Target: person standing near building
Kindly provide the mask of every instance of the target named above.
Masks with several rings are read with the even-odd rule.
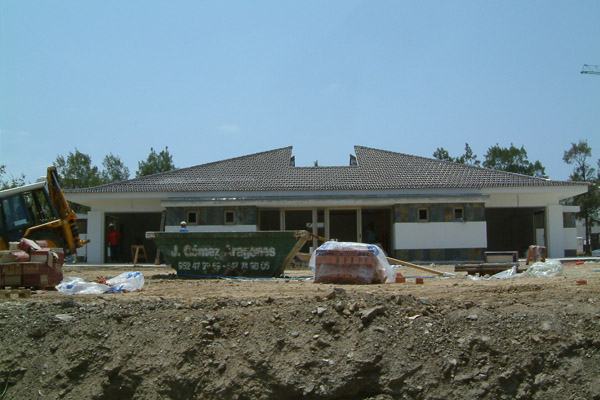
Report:
[[[109,243],[110,251],[111,261],[115,263],[119,261],[120,257],[120,241],[122,236],[120,232],[114,228],[114,224],[110,223],[109,226],[109,231],[107,235],[108,243]]]
[[[187,228],[187,224],[186,221],[181,221],[180,225],[180,229],[179,232],[189,232],[191,231]]]
[[[377,238],[375,230],[374,222],[370,222],[372,223],[369,223],[364,232],[363,237],[363,242],[365,243],[374,244],[377,242]]]

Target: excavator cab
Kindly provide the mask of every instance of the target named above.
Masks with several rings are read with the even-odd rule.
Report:
[[[16,188],[0,191],[0,249],[8,249],[9,242],[18,241],[23,237],[35,240],[47,241],[48,247],[63,248],[66,254],[75,254],[77,248],[83,246],[88,240],[80,240],[75,214],[70,207],[60,186],[60,181],[55,167],[48,167],[47,180]]]

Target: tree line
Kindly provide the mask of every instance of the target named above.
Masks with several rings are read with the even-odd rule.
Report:
[[[67,156],[59,155],[53,163],[61,178],[62,187],[66,189],[86,188],[130,179],[130,169],[124,165],[119,156],[111,153],[105,156],[102,162],[102,169],[92,163],[91,156],[76,149],[69,152]],[[135,176],[140,177],[176,169],[167,145],[164,150],[157,153],[151,146],[149,156],[144,160],[138,162],[138,169]],[[12,176],[6,176],[6,165],[0,165],[0,189],[5,189],[25,185],[25,177],[22,173],[19,177]]]
[[[484,161],[482,163],[473,152],[468,143],[465,143],[465,151],[463,155],[456,157],[451,157],[445,148],[437,148],[432,156],[440,160],[477,166],[482,166],[486,168],[516,173],[543,178],[547,178],[544,168],[540,161],[529,162],[527,152],[523,146],[517,148],[511,143],[510,147],[502,147],[497,144],[490,147],[484,157]]]

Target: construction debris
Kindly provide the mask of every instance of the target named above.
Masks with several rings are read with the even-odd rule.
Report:
[[[45,242],[37,242],[24,238],[17,242],[11,242],[9,245],[9,250],[0,250],[0,287],[24,287],[41,289],[55,287],[63,278],[62,268],[65,258],[64,253],[62,249],[52,248],[47,248]]]

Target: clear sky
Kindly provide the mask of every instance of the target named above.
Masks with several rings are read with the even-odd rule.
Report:
[[[593,151],[593,166],[600,157],[600,75],[580,75],[583,64],[600,64],[600,0],[405,1],[395,0],[200,1],[0,0],[0,164],[6,164],[8,173],[34,182],[58,156],[76,150],[89,154],[98,167],[109,152],[120,157],[134,176],[138,161],[146,159],[152,147],[159,152],[167,145],[177,167],[186,167],[292,145],[297,165],[347,165],[355,144],[428,157],[440,146],[455,156],[462,155],[466,141],[481,159],[492,144],[524,146],[531,161],[540,160],[551,179],[566,180],[573,168],[562,161],[562,152],[581,139],[587,139]]]

